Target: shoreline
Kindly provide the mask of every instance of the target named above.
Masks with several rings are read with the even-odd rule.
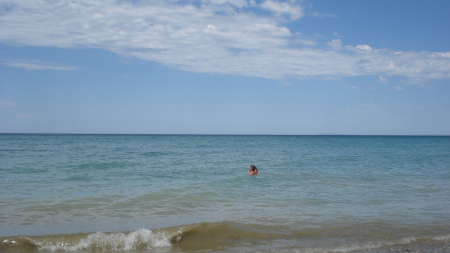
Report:
[[[434,242],[414,242],[400,245],[384,246],[377,248],[371,249],[367,249],[351,250],[346,253],[398,253],[402,252],[417,253],[441,253],[450,252],[450,241],[436,241]]]

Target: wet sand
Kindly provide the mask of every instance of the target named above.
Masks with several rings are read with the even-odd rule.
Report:
[[[351,251],[351,253],[450,253],[450,242],[431,242],[427,243],[411,243],[409,244],[377,248],[378,249],[359,250]]]

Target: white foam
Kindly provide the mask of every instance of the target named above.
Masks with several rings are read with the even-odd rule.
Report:
[[[90,234],[85,238],[74,244],[63,242],[41,244],[40,248],[45,250],[56,251],[75,251],[96,248],[107,249],[115,251],[128,250],[134,249],[142,245],[143,245],[149,248],[171,247],[170,239],[165,232],[161,231],[154,232],[147,229],[138,229],[127,234],[123,233],[114,233],[108,234],[101,232]]]
[[[450,241],[450,234],[445,234],[447,235],[444,235],[432,237],[432,240],[437,241]]]

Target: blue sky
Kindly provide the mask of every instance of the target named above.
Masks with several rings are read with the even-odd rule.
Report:
[[[277,0],[141,0],[79,0],[0,0],[0,133],[107,133],[130,134],[287,134],[450,135],[450,1],[430,0],[376,0],[317,1]]]

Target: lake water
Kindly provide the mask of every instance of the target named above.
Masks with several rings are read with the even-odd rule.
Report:
[[[446,252],[450,244],[450,137],[425,136],[289,136],[189,135],[68,135],[0,134],[0,251],[7,252],[118,252],[315,252],[384,251],[397,247],[418,247],[425,252]],[[262,175],[248,176],[248,168],[253,163]],[[437,244],[441,246],[437,251],[429,251]]]

